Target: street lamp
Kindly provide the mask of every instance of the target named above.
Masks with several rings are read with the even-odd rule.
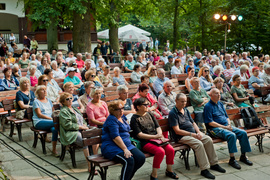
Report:
[[[231,30],[230,31],[230,26],[232,22],[236,22],[236,20],[237,18],[239,22],[243,20],[243,16],[241,15],[234,15],[218,14],[214,14],[214,19],[218,22],[222,24],[225,24],[225,33],[224,48],[226,51],[226,46],[227,32],[228,34]]]

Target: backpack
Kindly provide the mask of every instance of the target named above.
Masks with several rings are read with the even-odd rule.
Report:
[[[249,108],[245,108],[241,109],[241,115],[243,119],[244,123],[245,129],[249,129],[256,128],[263,125],[261,121],[261,119],[259,119],[255,111],[252,107],[247,107]]]

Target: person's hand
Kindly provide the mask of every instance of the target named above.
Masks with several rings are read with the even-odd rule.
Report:
[[[161,134],[156,134],[155,137],[155,139],[160,139],[164,136]]]
[[[164,142],[167,140],[162,136],[161,141]]]
[[[249,96],[248,96],[244,99],[249,100]]]
[[[124,153],[125,158],[129,158],[133,155],[132,154],[127,148],[126,150],[125,148]]]
[[[203,136],[202,132],[198,132],[200,133],[197,133],[197,139],[200,140],[201,140]]]
[[[231,106],[235,105],[232,103],[227,103],[227,105]]]
[[[230,126],[232,125],[228,125],[226,126],[225,126],[227,130],[232,131],[234,129]]]

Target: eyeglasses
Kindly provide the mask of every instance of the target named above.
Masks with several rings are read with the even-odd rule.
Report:
[[[152,69],[152,71],[156,71],[158,69]]]
[[[124,110],[124,107],[115,109],[116,111],[120,111]]]
[[[111,67],[109,66],[104,67],[108,69]]]
[[[71,100],[72,100],[72,97],[67,98],[65,99],[66,101]]]
[[[49,80],[48,79],[44,79],[43,82],[48,82]]]
[[[96,77],[96,75],[91,75],[91,77]]]
[[[204,72],[209,72],[209,70],[204,70]]]
[[[144,103],[146,104],[141,104],[144,105],[146,107],[150,106],[149,105],[149,103]]]

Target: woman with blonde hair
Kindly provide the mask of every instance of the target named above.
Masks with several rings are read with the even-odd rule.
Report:
[[[198,74],[198,76],[200,80],[200,84],[201,88],[202,88],[207,91],[210,91],[212,87],[213,88],[214,87],[213,84],[213,80],[211,76],[210,77],[210,72],[209,68],[204,66],[204,67],[201,68]]]
[[[153,83],[157,78],[157,67],[152,65],[152,66],[149,67],[147,73],[148,78],[149,76],[149,84],[152,89],[153,89]]]

